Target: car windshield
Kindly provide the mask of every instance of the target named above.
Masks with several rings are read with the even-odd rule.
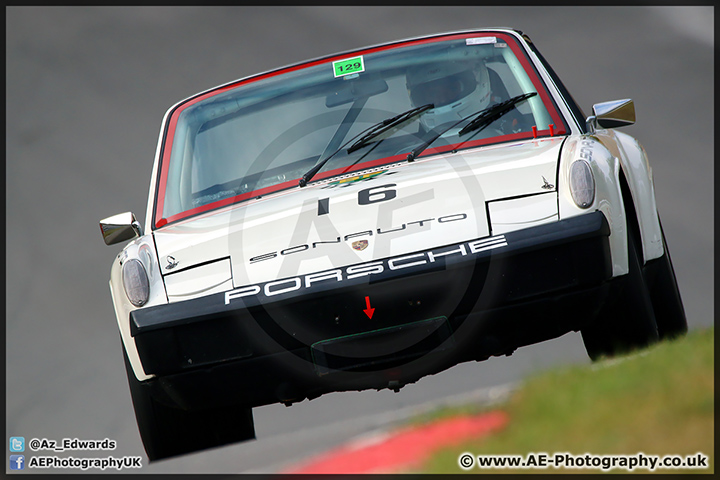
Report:
[[[432,143],[420,157],[456,149],[564,133],[568,130],[524,51],[510,34],[498,32],[477,32],[420,39],[377,47],[297,65],[235,82],[199,95],[179,104],[169,113],[162,151],[154,223],[156,227],[213,209],[287,189],[299,188],[300,179],[321,162],[325,162],[319,170],[313,172],[309,185],[355,171],[406,160],[409,153],[431,137]],[[460,132],[464,125],[486,109],[516,96],[534,93],[507,112],[472,132]],[[414,110],[399,122],[382,128],[400,114]]]

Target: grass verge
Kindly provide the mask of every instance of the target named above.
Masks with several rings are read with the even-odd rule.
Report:
[[[700,452],[708,457],[708,468],[694,469],[656,469],[655,473],[714,473],[714,328],[705,330],[693,331],[681,339],[661,343],[641,352],[592,364],[553,370],[530,379],[515,391],[506,404],[494,407],[508,413],[511,421],[504,430],[484,440],[472,441],[438,452],[419,469],[417,473],[466,473],[458,464],[459,456],[466,452],[476,455],[516,455],[528,460],[529,453],[585,455],[655,455],[662,457],[667,455],[692,456]],[[467,473],[603,473],[602,469],[553,468],[539,469],[480,469],[475,465]],[[474,411],[470,405],[456,409],[447,409],[432,416],[439,417]],[[635,468],[633,473],[648,473],[649,469]],[[610,472],[625,473],[626,469],[615,468]]]

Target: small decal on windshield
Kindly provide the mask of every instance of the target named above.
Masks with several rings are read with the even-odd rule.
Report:
[[[359,56],[357,57],[351,58],[333,62],[333,68],[335,78],[357,73],[364,71],[364,63],[363,56]]]
[[[489,44],[493,44],[497,42],[497,38],[495,37],[478,37],[474,38],[467,38],[466,41],[466,45],[472,45]]]

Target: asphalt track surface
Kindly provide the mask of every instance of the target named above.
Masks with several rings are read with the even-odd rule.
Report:
[[[104,246],[97,223],[102,218],[131,209],[143,222],[152,162],[162,116],[172,104],[195,93],[238,78],[302,60],[370,44],[469,27],[510,26],[523,30],[533,39],[587,114],[593,103],[630,97],[635,100],[638,123],[624,130],[644,143],[654,172],[657,201],[672,254],[691,329],[713,324],[714,207],[713,156],[713,8],[641,7],[596,8],[379,7],[253,8],[7,7],[6,65],[6,270],[6,437],[112,439],[119,443],[112,456],[144,455],[134,418],[122,360],[121,348],[107,283],[111,261],[121,248]],[[510,384],[552,365],[588,362],[579,334],[569,334],[555,340],[520,350],[510,357],[462,365],[404,388],[398,395],[390,391],[332,394],[287,408],[278,404],[254,410],[258,440],[148,465],[145,458],[142,473],[203,473],[276,472],[347,440],[393,424],[420,405],[434,405],[451,395],[483,396],[490,388]],[[77,457],[107,456],[108,452],[71,452]]]

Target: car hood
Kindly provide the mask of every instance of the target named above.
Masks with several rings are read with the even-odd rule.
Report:
[[[160,264],[168,278],[177,272],[204,271],[209,264],[220,262],[226,265],[234,287],[270,281],[409,253],[484,237],[491,233],[488,217],[489,201],[537,193],[548,193],[548,183],[556,185],[557,165],[563,138],[559,137],[485,147],[449,154],[422,157],[413,162],[380,167],[286,191],[215,211],[156,230],[154,234]]]

